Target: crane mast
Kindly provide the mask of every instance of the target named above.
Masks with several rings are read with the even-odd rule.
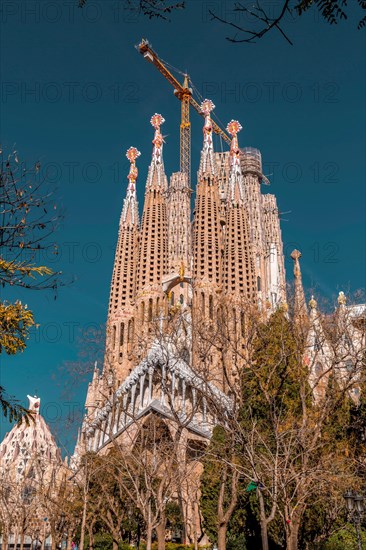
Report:
[[[184,75],[184,81],[182,85],[169,70],[166,65],[152,49],[149,43],[146,39],[142,39],[141,43],[136,47],[145,59],[152,63],[170,83],[174,88],[174,93],[181,102],[180,146],[180,171],[187,174],[189,187],[191,176],[191,135],[190,112],[190,105],[202,116],[204,116],[200,106],[192,96],[192,90],[189,86],[189,78],[187,74]],[[212,127],[214,132],[219,135],[230,145],[231,139],[222,128],[212,120]]]

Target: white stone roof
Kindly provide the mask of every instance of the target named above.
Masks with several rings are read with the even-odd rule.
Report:
[[[44,463],[46,469],[50,466],[61,462],[61,454],[48,426],[42,416],[38,414],[27,422],[24,419],[21,424],[14,425],[10,432],[6,434],[0,446],[0,475],[5,472],[18,479],[27,474],[28,469],[35,457]]]

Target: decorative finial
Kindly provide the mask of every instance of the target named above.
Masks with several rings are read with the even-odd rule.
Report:
[[[210,113],[214,110],[215,106],[211,100],[207,99],[205,99],[201,104],[201,109],[204,114],[205,120],[203,129],[204,137],[204,145],[206,141],[207,142],[212,146],[212,123]]]
[[[347,299],[343,291],[340,291],[338,297],[338,303],[341,307],[342,306],[346,305]]]
[[[299,264],[299,259],[300,259],[302,255],[301,252],[296,249],[294,250],[293,250],[290,256],[294,261],[295,262],[294,269],[294,276],[298,279],[301,275]]]
[[[240,123],[236,120],[231,120],[228,124],[226,128],[229,134],[233,137],[237,135],[242,129],[242,127]]]
[[[213,154],[213,149],[212,130],[213,130],[211,117],[210,114],[215,107],[214,103],[210,99],[205,99],[201,104],[201,109],[204,116],[204,120],[203,133],[204,137],[203,142],[203,148],[201,160],[200,171],[205,172],[210,165],[212,174],[215,172]]]
[[[240,167],[240,150],[239,150],[237,134],[242,130],[242,126],[239,122],[235,120],[231,120],[228,124],[226,128],[228,132],[232,137],[230,149],[230,155],[232,159],[232,164],[236,163]]]
[[[155,128],[155,133],[153,141],[154,146],[153,157],[155,156],[159,161],[160,159],[160,153],[162,146],[163,142],[163,138],[160,129],[161,125],[165,122],[165,120],[161,114],[159,114],[155,113],[152,117],[150,121],[151,125]]]
[[[163,137],[160,130],[161,125],[166,121],[161,114],[155,113],[151,118],[150,122],[155,130],[154,138],[152,141],[153,145],[152,162],[152,166],[155,166],[155,168],[162,166],[162,147],[164,142]],[[159,185],[161,184],[160,179],[160,171],[158,175]]]
[[[159,129],[161,125],[165,122],[165,120],[161,114],[155,113],[151,118],[150,122],[153,127],[157,130]]]
[[[40,398],[36,397],[38,396],[33,396],[27,395],[27,397],[29,401],[29,411],[30,411],[37,415],[39,414],[40,404]]]
[[[126,156],[130,162],[130,169],[129,173],[127,177],[129,181],[128,191],[135,191],[135,185],[137,178],[138,174],[138,170],[135,163],[136,159],[142,154],[134,147],[130,147],[126,152]]]
[[[232,137],[230,148],[230,159],[231,169],[230,174],[229,197],[235,204],[239,199],[243,200],[244,198],[243,185],[241,181],[240,183],[241,177],[240,152],[238,142],[237,134],[242,130],[241,124],[236,120],[231,120],[228,124],[226,128],[228,132]]]
[[[210,116],[211,111],[213,111],[215,107],[214,103],[210,100],[209,99],[205,99],[201,104],[201,109],[205,116],[205,117]]]
[[[312,310],[315,310],[317,307],[317,302],[312,294],[310,301],[309,300],[309,305]]]
[[[298,326],[302,327],[304,322],[308,322],[308,315],[304,292],[302,283],[302,279],[299,259],[301,258],[301,252],[296,249],[292,251],[290,256],[294,261],[294,278],[295,276],[294,285],[295,294],[294,299],[294,319]]]

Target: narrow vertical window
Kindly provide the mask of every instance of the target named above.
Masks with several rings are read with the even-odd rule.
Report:
[[[124,323],[121,323],[120,326],[120,346],[121,348],[124,344]]]
[[[259,275],[257,278],[257,290],[260,291],[261,291],[261,278]]]
[[[242,311],[240,315],[241,331],[241,335],[243,339],[245,336],[245,319],[244,314]]]
[[[209,316],[212,321],[213,318],[213,297],[211,294],[209,297]]]

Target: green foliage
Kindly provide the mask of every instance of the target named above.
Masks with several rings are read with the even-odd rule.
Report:
[[[358,550],[357,535],[355,527],[351,524],[347,524],[343,529],[341,529],[332,535],[325,544],[323,548],[325,550]],[[366,531],[362,528],[361,534],[362,548],[366,548]]]
[[[222,477],[227,474],[229,469],[228,463],[232,462],[234,458],[233,453],[234,449],[229,435],[222,426],[215,426],[208,450],[203,461],[204,467],[201,479],[201,495],[200,508],[203,516],[205,531],[209,538],[213,543],[217,541],[218,520],[217,515],[217,505]],[[230,490],[230,483],[226,483],[226,498],[228,498],[228,494]]]
[[[227,541],[227,550],[245,550],[247,549],[246,542],[246,537],[244,533],[240,533],[235,535],[229,532],[228,534]]]
[[[274,416],[298,413],[300,402],[299,390],[301,381],[308,374],[301,367],[301,359],[302,351],[295,333],[293,324],[288,320],[282,310],[277,310],[270,318],[268,322],[258,326],[258,334],[254,342],[253,367],[243,374],[243,395],[242,422],[252,422],[253,417],[261,424],[266,424],[268,420],[272,421]]]
[[[29,337],[29,329],[35,324],[32,311],[28,310],[26,305],[23,306],[19,300],[13,304],[5,302],[0,302],[0,354],[4,351],[9,355],[13,355],[24,350],[26,346],[26,341]]]
[[[35,324],[32,311],[28,310],[26,305],[22,305],[19,300],[13,304],[6,302],[0,302],[0,354],[5,351],[9,355],[13,355],[19,352],[23,352],[26,346],[26,342],[29,337],[31,327]],[[10,421],[20,421],[27,412],[20,404],[8,395],[3,387],[0,387],[0,408],[4,416],[9,418]]]

